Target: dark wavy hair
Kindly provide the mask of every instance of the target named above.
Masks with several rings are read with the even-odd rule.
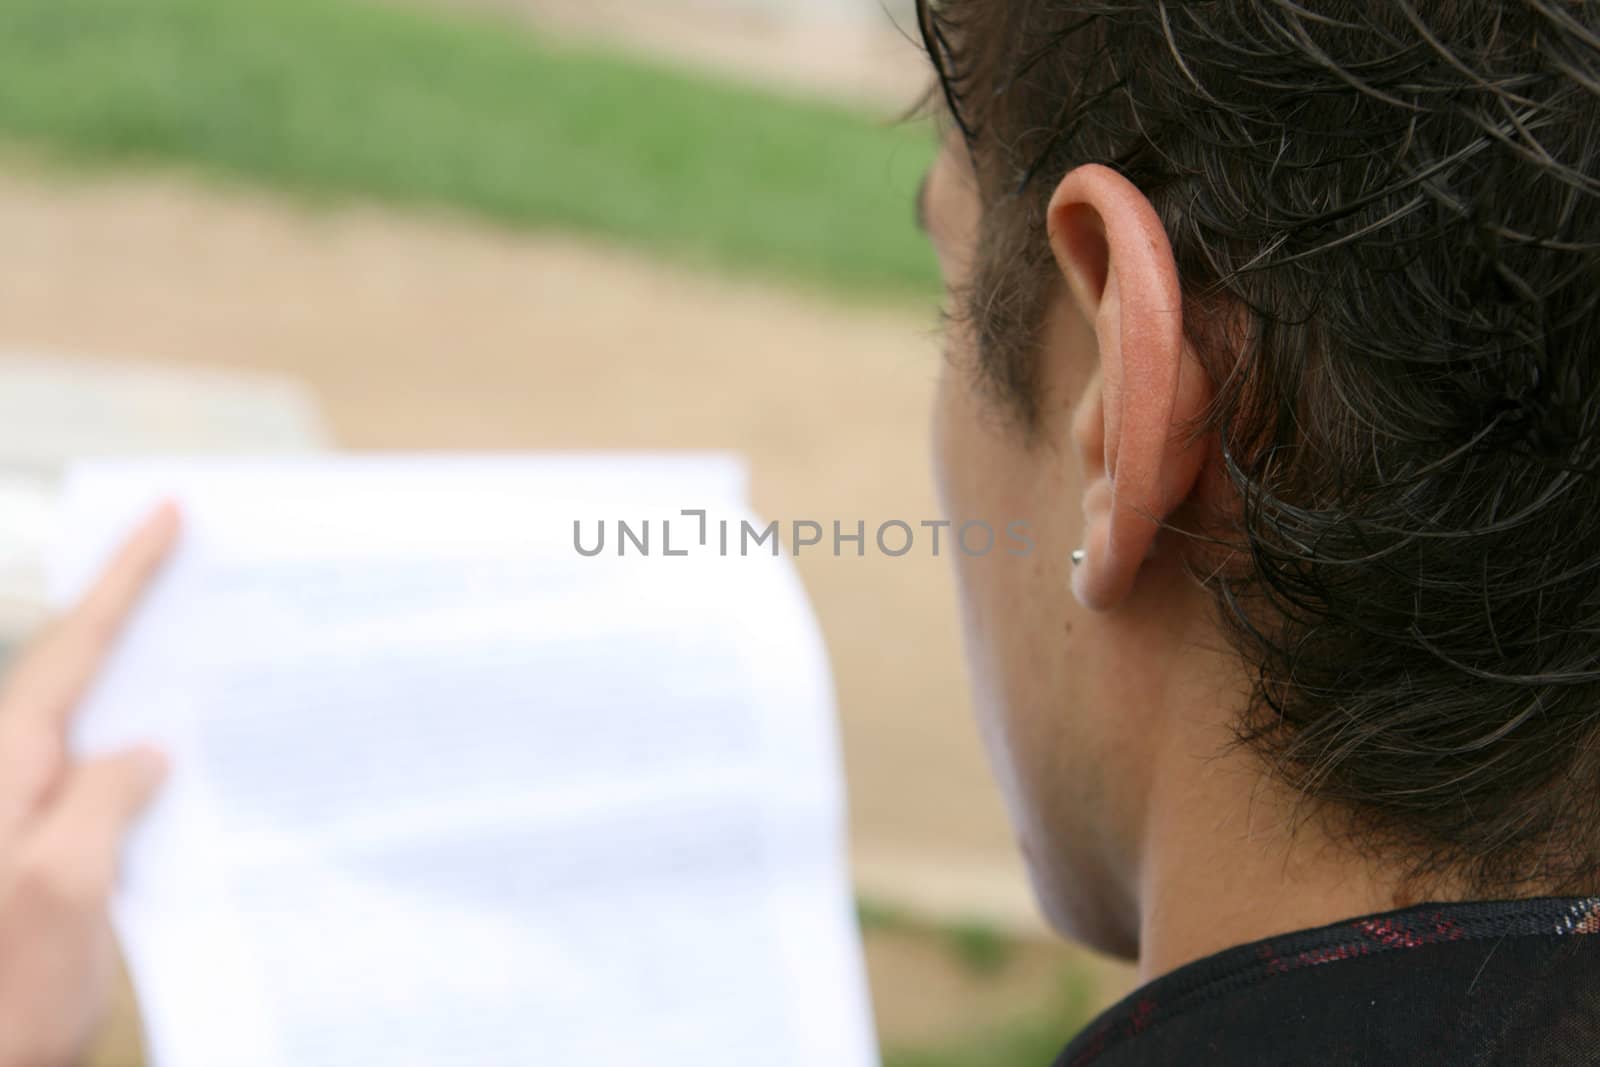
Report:
[[[1076,164],[1114,166],[1149,196],[1170,235],[1185,295],[1185,325],[1217,388],[1202,433],[1213,434],[1240,505],[1224,526],[1232,566],[1195,570],[1214,590],[1234,644],[1254,672],[1253,696],[1239,735],[1369,848],[1403,859],[1416,877],[1445,873],[1479,890],[1592,889],[1600,869],[1600,175],[1600,2],[1567,0],[918,0],[919,22],[952,119],[967,139],[984,201],[977,276],[966,305],[980,342],[980,380],[1030,427],[1039,413],[1037,332],[1059,282],[1046,240],[1045,209],[1055,183]]]

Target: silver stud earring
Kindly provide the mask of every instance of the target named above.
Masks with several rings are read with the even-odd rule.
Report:
[[[1084,561],[1086,557],[1086,553],[1083,548],[1073,549],[1070,555],[1071,562],[1074,567],[1081,565]]]

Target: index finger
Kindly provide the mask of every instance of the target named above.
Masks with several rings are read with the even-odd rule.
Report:
[[[179,525],[177,508],[169,501],[152,512],[124,544],[76,608],[54,623],[24,654],[0,691],[0,725],[7,729],[47,727],[61,732],[120,632],[138,599],[176,542]]]

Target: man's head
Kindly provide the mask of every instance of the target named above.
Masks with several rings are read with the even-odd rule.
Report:
[[[925,192],[925,215],[953,294],[950,354],[936,419],[937,458],[947,505],[954,516],[1029,520],[1043,551],[1031,558],[962,559],[961,581],[980,715],[1045,905],[1059,924],[1106,947],[1131,952],[1147,835],[1158,812],[1212,795],[1196,783],[1248,758],[1326,837],[1419,885],[1485,893],[1592,886],[1600,850],[1600,94],[1600,4],[1573,0],[1013,0],[927,2],[920,15],[953,128]]]

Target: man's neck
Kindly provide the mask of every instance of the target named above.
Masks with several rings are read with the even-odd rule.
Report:
[[[1336,845],[1287,786],[1273,779],[1249,753],[1235,748],[1193,751],[1198,738],[1188,739],[1188,752],[1172,752],[1171,772],[1157,777],[1146,824],[1146,847],[1140,877],[1139,974],[1144,982],[1225,948],[1418,902],[1403,891],[1403,880]]]

